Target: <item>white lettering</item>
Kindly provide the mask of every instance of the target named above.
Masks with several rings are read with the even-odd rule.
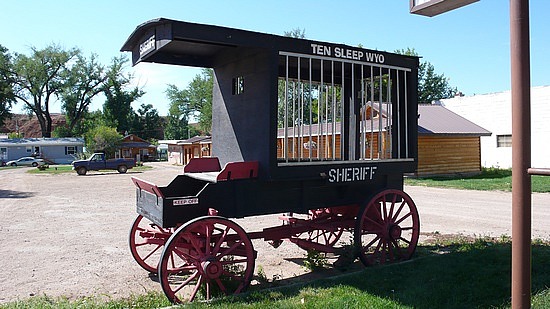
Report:
[[[370,180],[374,179],[375,172],[377,169],[376,165],[369,167],[350,167],[346,168],[330,169],[328,172],[329,178],[328,176],[328,181],[332,183],[361,181]]]
[[[185,198],[187,199],[182,199],[174,200],[173,202],[173,206],[191,205],[197,204],[199,203],[199,199],[197,198]]]
[[[155,36],[153,35],[150,37],[142,43],[140,44],[139,48],[140,56],[142,56],[148,53],[156,48],[156,45]]]
[[[333,47],[319,44],[311,43],[310,45],[313,54],[317,55],[326,56],[333,56],[337,58],[349,59],[352,60],[379,63],[381,64],[385,62],[385,56],[380,53],[366,52],[359,50],[350,49],[339,47]],[[147,44],[147,41],[141,44]],[[140,47],[140,54],[141,52],[141,45]]]
[[[331,47],[312,43],[311,45],[312,49],[312,53],[315,54],[325,56],[331,56]]]

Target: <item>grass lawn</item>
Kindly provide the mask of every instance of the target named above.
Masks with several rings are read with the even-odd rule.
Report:
[[[418,178],[405,178],[405,185],[425,186],[474,190],[492,190],[511,191],[512,185],[512,174],[511,170],[507,169],[484,168],[481,174],[479,175],[468,177],[443,177],[439,176]],[[550,176],[531,176],[532,182],[532,192],[550,192]]]
[[[508,239],[456,239],[435,242],[419,246],[415,257],[410,261],[398,264],[366,268],[360,271],[351,273],[343,273],[339,276],[304,283],[297,285],[269,288],[261,285],[252,287],[244,294],[217,299],[207,303],[196,302],[185,306],[187,308],[354,308],[510,308],[511,245]],[[107,301],[96,299],[92,297],[70,301],[62,298],[54,299],[43,296],[16,303],[7,304],[4,308],[156,308],[170,305],[161,292],[124,299]],[[533,247],[532,280],[533,308],[550,308],[550,244],[538,241]],[[276,281],[270,285],[277,285]]]

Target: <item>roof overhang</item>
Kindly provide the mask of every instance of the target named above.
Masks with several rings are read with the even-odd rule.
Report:
[[[431,17],[468,5],[480,0],[410,0],[410,13],[415,14]]]

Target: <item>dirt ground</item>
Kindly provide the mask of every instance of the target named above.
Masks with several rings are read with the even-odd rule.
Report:
[[[131,170],[125,175],[114,172],[92,172],[85,176],[78,176],[74,173],[55,175],[33,175],[26,173],[27,168],[0,169],[0,303],[41,295],[74,297],[96,295],[105,295],[116,298],[149,291],[161,291],[160,285],[132,259],[128,245],[128,232],[136,216],[135,207],[135,189],[129,177],[134,176],[164,186],[176,175],[181,172],[182,168],[164,163],[151,163],[153,169],[138,173]],[[509,192],[483,193],[467,191],[409,187],[405,190],[413,197],[419,209],[423,233],[461,233],[471,235],[495,235],[510,234],[511,210]],[[301,265],[306,253],[293,244],[285,241],[277,250],[262,240],[254,240],[253,244],[258,253],[255,274],[261,266],[268,279],[275,277],[282,283],[307,278],[307,270]],[[543,238],[550,238],[550,212],[546,211],[550,202],[550,194],[534,195],[533,235]],[[277,214],[236,220],[247,232],[260,231],[264,228],[281,224]]]

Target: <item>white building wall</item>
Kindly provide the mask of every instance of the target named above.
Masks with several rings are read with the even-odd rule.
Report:
[[[512,168],[512,154],[511,147],[497,147],[497,135],[512,135],[511,108],[511,91],[504,92],[464,97],[457,97],[450,99],[441,100],[443,106],[493,133],[488,137],[481,137],[481,164],[485,167],[491,167]],[[531,87],[531,130],[532,154],[531,167],[550,167],[550,118],[550,86]]]

